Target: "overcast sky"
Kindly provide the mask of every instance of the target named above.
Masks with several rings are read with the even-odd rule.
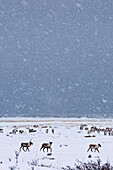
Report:
[[[10,116],[21,115],[30,116],[65,116],[102,115],[108,115],[113,114],[113,0],[0,0],[0,116]]]

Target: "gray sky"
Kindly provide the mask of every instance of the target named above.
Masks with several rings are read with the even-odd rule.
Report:
[[[0,0],[0,83],[0,116],[6,115],[11,116],[19,115],[34,116],[34,115],[41,116],[62,116],[99,115],[108,115],[113,114],[113,0],[33,0]]]

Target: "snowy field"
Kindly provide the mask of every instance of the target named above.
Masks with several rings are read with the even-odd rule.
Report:
[[[108,161],[113,165],[113,157],[112,153],[113,145],[113,135],[112,137],[113,120],[103,119],[88,119],[60,118],[61,119],[53,118],[42,119],[36,118],[1,118],[0,121],[0,170],[7,170],[11,169],[12,170],[16,169],[23,170],[50,170],[57,169],[59,170],[68,165],[74,168],[74,163],[78,160],[85,162],[92,160],[96,160],[100,158],[103,164]],[[21,150],[21,153],[19,150],[22,142],[29,142],[29,141],[33,142],[33,145],[29,147],[30,152]],[[88,153],[87,151],[89,144],[97,144],[100,143],[102,147],[98,148],[100,152],[91,152],[91,149]],[[53,142],[51,148],[52,146],[52,152],[45,149],[45,152],[39,150],[42,144],[43,143],[47,143],[49,142]],[[91,158],[87,157],[91,154]],[[34,132],[28,132],[31,130]],[[17,153],[17,159],[15,158]],[[93,126],[92,131],[90,130]]]

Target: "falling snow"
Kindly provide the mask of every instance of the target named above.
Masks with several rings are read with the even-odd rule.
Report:
[[[49,0],[35,0],[7,1],[1,0],[0,13],[0,61],[1,65],[0,70],[0,116],[61,116],[84,116],[105,115],[109,116],[113,114],[113,35],[113,0],[96,0],[90,1],[78,0],[74,1],[70,0],[59,0],[55,1]]]

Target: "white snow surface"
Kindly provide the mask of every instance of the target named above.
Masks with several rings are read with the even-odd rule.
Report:
[[[86,124],[89,130],[91,126],[95,126],[98,128],[104,128],[108,127],[113,128],[113,120],[103,119],[91,119],[83,118],[79,119],[71,118],[59,118],[61,119],[55,118],[0,118],[0,129],[3,129],[3,133],[0,133],[0,170],[7,170],[11,169],[11,167],[15,166],[15,169],[24,170],[32,170],[34,167],[34,170],[51,170],[55,169],[59,170],[68,165],[74,167],[75,162],[78,160],[85,162],[93,160],[94,161],[100,158],[102,164],[108,161],[113,165],[112,147],[113,149],[113,136],[106,135],[102,132],[98,133],[94,132],[90,134],[91,136],[95,135],[95,137],[86,138],[85,135],[88,135],[84,126],[83,130],[79,130],[81,125]],[[34,144],[29,148],[31,152],[24,152],[23,150],[19,151],[20,145],[23,142],[28,142],[31,140]],[[100,153],[96,152],[87,151],[89,144],[97,144],[99,143],[103,146],[99,149]],[[52,147],[52,152],[45,150],[46,151],[40,150],[42,143],[48,143],[49,141],[53,142]],[[16,163],[15,152],[17,151],[19,154],[18,159],[18,163]],[[18,130],[15,134],[10,134],[14,128]],[[29,134],[29,128],[37,131]],[[19,129],[20,130],[24,130],[24,134],[19,134]],[[31,165],[32,161],[36,163],[36,165]],[[54,134],[52,134],[52,129],[54,129]],[[48,157],[47,153],[52,153]],[[38,127],[34,127],[34,125],[38,125]],[[48,129],[48,133],[46,133],[46,129]],[[87,157],[91,154],[91,158]]]

